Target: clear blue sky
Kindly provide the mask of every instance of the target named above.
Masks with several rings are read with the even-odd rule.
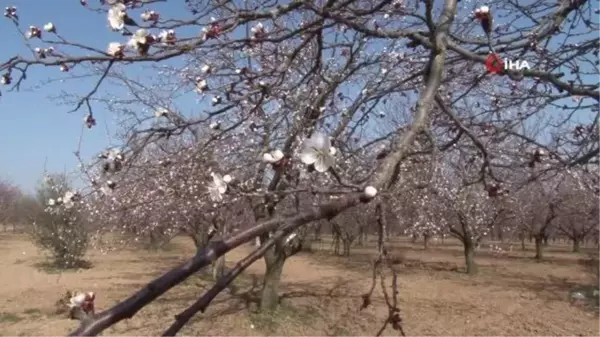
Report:
[[[29,71],[27,80],[19,92],[7,92],[8,86],[0,86],[2,93],[0,100],[0,177],[7,179],[19,185],[26,191],[33,191],[37,182],[43,175],[45,162],[47,171],[52,172],[72,171],[76,169],[77,161],[73,153],[77,148],[85,114],[85,110],[67,114],[74,106],[70,105],[59,106],[58,102],[50,100],[50,96],[59,95],[61,91],[72,92],[84,92],[92,89],[94,82],[88,79],[74,80],[39,86],[43,81],[67,76],[55,68],[34,67]],[[22,30],[34,24],[39,27],[50,21],[54,23],[59,33],[69,41],[75,41],[104,50],[110,41],[127,41],[117,33],[111,32],[108,28],[105,14],[91,12],[80,5],[78,0],[60,0],[56,1],[34,0],[0,0],[0,10],[12,5],[17,7]],[[91,129],[85,129],[81,153],[84,158],[90,158],[105,148],[108,143],[107,126],[110,133],[116,131],[113,118],[103,110],[103,106],[97,105],[94,110],[98,125]],[[0,16],[0,35],[3,41],[0,51],[0,63],[17,54],[30,57],[29,52],[11,20]],[[167,8],[165,4],[157,4],[153,8],[170,17],[177,16],[188,16],[182,0]],[[32,47],[43,47],[47,45],[38,40],[31,40]],[[96,0],[89,0],[95,7],[100,3]],[[134,15],[140,15],[138,9]],[[105,86],[103,91],[110,89]]]

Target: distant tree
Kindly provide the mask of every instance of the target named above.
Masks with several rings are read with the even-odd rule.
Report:
[[[16,186],[8,182],[9,181],[0,180],[0,223],[6,231],[9,225],[16,226],[16,222],[19,221],[19,204],[23,196],[21,190]]]
[[[72,268],[81,266],[88,244],[88,231],[85,214],[81,212],[81,197],[78,192],[71,189],[67,178],[64,174],[53,174],[45,177],[37,189],[37,200],[39,204],[38,212],[33,215],[33,222],[30,234],[34,242],[42,249],[49,254],[55,266],[61,268]]]

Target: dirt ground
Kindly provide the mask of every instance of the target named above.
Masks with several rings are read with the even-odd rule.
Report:
[[[592,283],[592,277],[579,263],[586,255],[568,252],[569,246],[548,246],[547,261],[539,263],[532,260],[533,251],[522,252],[516,248],[507,256],[495,258],[482,248],[476,258],[481,270],[475,277],[462,273],[462,253],[457,243],[433,244],[427,252],[419,245],[399,240],[395,251],[405,251],[406,261],[401,267],[399,280],[402,313],[406,335],[564,335],[599,336],[598,313],[571,305],[567,300],[569,290],[578,285]],[[281,308],[276,314],[257,314],[255,302],[264,265],[261,261],[255,263],[235,282],[234,289],[221,294],[204,314],[200,314],[179,333],[187,335],[375,335],[388,315],[380,292],[369,308],[359,312],[362,294],[369,288],[373,247],[355,248],[349,258],[330,255],[328,243],[317,243],[315,253],[303,253],[286,262],[281,289],[282,297]],[[37,249],[21,235],[0,233],[0,335],[65,335],[79,324],[55,314],[55,303],[66,290],[96,291],[97,310],[103,310],[118,302],[170,267],[192,255],[194,250],[190,239],[178,238],[164,251],[151,251],[139,249],[120,250],[104,255],[97,251],[90,251],[87,258],[94,266],[89,269],[59,273],[41,270],[38,265],[45,260]],[[159,335],[173,320],[174,315],[186,308],[212,283],[206,273],[191,278],[144,309],[131,319],[120,323],[106,331],[104,335]],[[227,255],[228,263],[232,264],[251,249],[246,245]],[[398,335],[388,328],[383,335]]]

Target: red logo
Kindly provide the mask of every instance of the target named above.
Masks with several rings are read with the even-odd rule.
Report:
[[[487,70],[492,73],[498,73],[502,71],[504,66],[502,60],[498,55],[494,54],[490,54],[487,58],[485,63],[486,67]]]

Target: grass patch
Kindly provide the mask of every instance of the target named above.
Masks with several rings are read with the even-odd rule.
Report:
[[[290,304],[284,302],[279,305],[278,310],[271,312],[258,312],[250,314],[250,320],[256,329],[268,334],[272,334],[278,332],[279,328],[291,325],[301,325],[310,324],[318,316],[313,309],[312,311],[310,308],[296,307]]]
[[[49,261],[39,262],[34,264],[34,267],[39,270],[45,272],[49,274],[55,274],[64,272],[69,271],[78,271],[82,269],[89,269],[93,267],[92,263],[88,261],[84,260],[80,260],[73,266],[67,268],[61,265],[56,264],[55,262]]]
[[[22,320],[23,319],[19,316],[13,313],[5,312],[0,312],[0,323],[14,323]]]

